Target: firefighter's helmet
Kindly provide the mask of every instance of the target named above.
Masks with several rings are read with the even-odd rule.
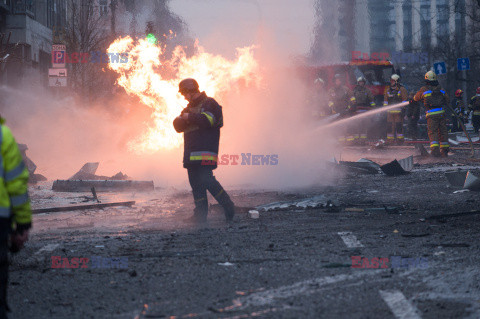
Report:
[[[476,94],[480,94],[480,87],[477,87],[476,92]]]
[[[398,74],[394,74],[391,76],[391,80],[395,80],[393,81],[398,82],[400,78],[400,76]]]
[[[366,81],[365,77],[361,76],[357,78],[357,83],[362,82],[366,83]]]
[[[425,80],[428,81],[436,81],[437,79],[436,74],[432,71],[428,71],[425,75]]]
[[[455,91],[455,96],[457,97],[461,97],[461,96],[463,93],[464,92],[460,89],[459,89]]]
[[[198,92],[199,90],[199,86],[196,80],[192,78],[186,78],[179,83],[179,91],[180,93],[189,92]]]

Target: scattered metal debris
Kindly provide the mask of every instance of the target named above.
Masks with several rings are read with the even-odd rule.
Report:
[[[467,190],[474,191],[480,191],[480,178],[476,176],[470,171],[461,170],[459,171],[455,171],[445,172],[445,175],[449,183],[453,186],[459,187],[463,187],[463,190],[456,191],[453,193],[459,193],[469,191]]]
[[[121,172],[118,173],[111,177],[105,176],[96,175],[96,172],[99,166],[99,162],[91,162],[84,164],[80,170],[75,174],[71,177],[70,176],[69,180],[127,180],[130,178],[129,177]]]
[[[339,165],[344,167],[353,172],[359,173],[372,174],[378,174],[380,171],[380,165],[370,160],[363,158],[362,158],[355,162],[339,161]]]
[[[445,175],[450,185],[459,187],[463,187],[465,183],[465,181],[468,171],[464,170],[459,170],[461,171],[455,171],[445,172]]]
[[[275,210],[283,210],[295,208],[305,208],[303,209],[312,208],[327,208],[335,205],[323,195],[319,195],[313,197],[291,201],[287,201],[277,202],[266,204],[255,207],[256,211],[263,212]]]
[[[33,209],[32,212],[34,214],[54,212],[61,212],[77,210],[96,209],[101,209],[106,207],[123,206],[131,207],[132,206],[137,202],[133,201],[127,201],[125,202],[118,202],[110,203],[96,204],[84,205],[80,205],[61,207],[44,208],[38,209]]]
[[[52,190],[62,192],[90,192],[93,186],[97,192],[118,191],[154,191],[154,185],[153,181],[135,181],[127,180],[129,181],[106,180],[57,180],[53,182]]]
[[[28,150],[28,146],[25,144],[18,144],[19,150],[21,154],[26,167],[29,173],[29,183],[34,184],[41,181],[45,181],[48,179],[47,178],[40,174],[35,174],[35,172],[37,168],[36,164],[26,155],[26,151]]]
[[[383,172],[388,176],[395,176],[404,175],[412,171],[413,167],[413,156],[400,160],[395,160],[380,167]]]
[[[466,176],[464,185],[463,186],[464,189],[468,189],[474,191],[479,191],[480,189],[480,178],[479,178],[476,176],[470,171],[468,171]]]

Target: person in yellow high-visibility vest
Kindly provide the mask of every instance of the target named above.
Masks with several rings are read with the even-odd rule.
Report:
[[[1,147],[0,164],[0,168],[1,172],[0,177],[0,318],[7,318],[7,291],[8,269],[8,240],[10,236],[10,251],[15,252],[22,248],[24,243],[28,240],[28,234],[31,227],[32,216],[28,192],[28,182],[29,174],[15,140],[9,128],[4,125],[4,120],[0,118],[0,143]]]

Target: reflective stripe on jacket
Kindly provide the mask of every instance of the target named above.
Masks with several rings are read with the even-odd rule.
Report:
[[[175,119],[173,123],[176,132],[184,132],[184,152],[183,163],[185,168],[203,165],[208,165],[213,169],[217,167],[217,160],[219,147],[220,129],[223,125],[223,119],[222,108],[213,98],[207,97],[203,91],[201,96],[197,99],[189,104],[181,113],[189,113],[189,118],[188,122],[180,118]]]
[[[32,219],[31,208],[28,193],[28,182],[29,174],[15,140],[9,128],[4,125],[0,125],[0,141],[1,145],[0,168],[1,172],[0,177],[0,218],[2,221],[2,225],[6,225],[5,220],[11,220],[13,228],[20,230],[30,228]],[[4,237],[8,230],[1,228],[0,233]]]

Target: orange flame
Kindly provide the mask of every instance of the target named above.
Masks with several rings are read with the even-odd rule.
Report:
[[[254,46],[237,49],[237,58],[233,61],[228,60],[221,56],[208,53],[202,47],[197,44],[196,54],[188,58],[182,46],[178,46],[174,49],[172,57],[167,60],[161,47],[151,43],[144,39],[134,40],[128,36],[116,40],[107,48],[108,53],[128,52],[128,63],[109,63],[109,68],[118,74],[117,84],[124,88],[128,94],[136,96],[146,105],[153,110],[152,115],[153,125],[148,127],[144,134],[128,144],[129,149],[137,153],[152,153],[162,149],[172,149],[182,145],[182,135],[177,133],[173,128],[172,122],[180,113],[187,103],[178,92],[178,84],[182,79],[190,77],[196,79],[201,89],[205,91],[208,96],[215,97],[234,88],[237,81],[242,80],[248,85],[252,82],[259,85],[258,64],[253,55]],[[167,79],[167,72],[176,74],[169,74]]]

